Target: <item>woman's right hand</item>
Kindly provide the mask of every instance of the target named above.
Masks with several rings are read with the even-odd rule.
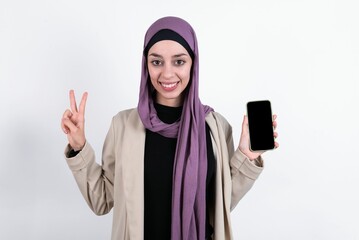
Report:
[[[61,123],[61,126],[64,132],[67,136],[70,146],[76,151],[81,151],[84,146],[86,142],[85,134],[84,129],[84,118],[86,102],[88,94],[86,91],[83,95],[78,110],[76,102],[74,91],[71,89],[69,93],[71,110],[69,108],[64,112]]]

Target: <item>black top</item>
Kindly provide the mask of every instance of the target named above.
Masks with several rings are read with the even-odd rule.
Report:
[[[177,141],[177,138],[168,138],[146,129],[145,151],[144,158],[144,240],[169,240],[171,237],[171,213],[172,191],[172,183],[174,159]],[[206,191],[207,210],[206,221],[206,238],[212,235],[213,229],[208,220],[208,207],[213,198],[214,188],[215,166],[215,161],[209,128],[206,123],[206,136],[208,165],[207,168]],[[157,114],[161,121],[169,124],[179,120],[182,112],[182,107],[171,107],[155,104]]]

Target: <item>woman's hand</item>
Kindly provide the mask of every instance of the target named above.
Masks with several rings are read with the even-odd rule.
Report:
[[[249,145],[250,143],[249,133],[248,124],[248,120],[247,116],[244,116],[243,122],[242,125],[242,131],[239,144],[239,150],[244,154],[251,160],[253,160],[257,158],[266,151],[258,151],[252,152]],[[275,115],[273,115],[273,126],[275,130],[277,126],[276,118],[278,117]],[[278,134],[277,132],[274,132],[274,138],[277,138]],[[275,148],[277,148],[280,146],[279,145],[276,141],[275,143]]]
[[[63,117],[61,122],[61,126],[64,132],[67,136],[70,145],[76,152],[82,149],[86,142],[85,134],[84,129],[84,118],[86,102],[88,94],[87,92],[84,93],[78,109],[76,103],[74,91],[71,89],[69,93],[71,110],[68,109],[64,112]]]

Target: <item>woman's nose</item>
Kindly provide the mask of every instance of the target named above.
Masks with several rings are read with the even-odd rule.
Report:
[[[174,75],[174,70],[172,65],[170,64],[165,64],[163,69],[163,73],[162,74],[164,78],[169,79],[173,77]]]

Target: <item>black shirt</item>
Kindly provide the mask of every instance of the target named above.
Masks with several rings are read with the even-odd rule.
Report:
[[[144,240],[169,240],[171,237],[171,213],[172,191],[172,187],[173,167],[177,141],[177,138],[168,138],[146,129],[145,151],[144,158]],[[207,206],[206,223],[206,237],[212,235],[213,229],[208,220],[208,206],[213,196],[214,191],[215,161],[209,128],[206,123],[206,132],[207,154],[208,161],[207,168],[206,191]],[[171,107],[155,104],[157,114],[161,121],[170,124],[180,119],[182,112],[182,107]]]

